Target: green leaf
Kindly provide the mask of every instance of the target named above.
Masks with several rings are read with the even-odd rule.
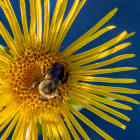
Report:
[[[13,55],[9,52],[7,48],[1,45],[0,44],[0,49],[1,49],[5,52],[11,57],[13,57]]]

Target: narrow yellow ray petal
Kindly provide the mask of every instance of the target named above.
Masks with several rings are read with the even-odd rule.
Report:
[[[55,112],[57,116],[57,119],[63,128],[65,132],[66,136],[68,140],[71,140],[71,138],[69,134],[68,130],[61,117],[59,113],[57,112]]]
[[[13,107],[12,105],[5,108],[4,110],[1,111],[1,115],[0,115],[1,119],[0,119],[0,126],[11,114],[14,114],[14,113],[16,114],[16,111],[12,111],[11,113],[10,110]],[[9,112],[10,112],[10,113]]]
[[[0,105],[2,107],[2,111],[0,113],[0,117],[1,117],[0,121],[0,125],[3,123],[8,116],[9,115],[8,111],[9,112],[13,106],[13,104],[11,105],[7,103],[4,101],[0,101],[1,104]],[[7,97],[6,99],[8,100]],[[6,105],[6,109],[5,107]],[[2,97],[3,97],[3,96],[2,95]],[[3,110],[3,108],[4,108],[4,109]]]
[[[89,98],[96,101],[109,105],[115,107],[122,109],[128,110],[132,110],[132,108],[131,107],[121,103],[114,101],[101,97],[97,95],[95,95],[91,93],[86,92],[79,89],[74,89],[73,93],[72,91],[73,95],[75,95],[73,94],[80,96],[84,96],[85,98]],[[138,102],[133,99],[131,99],[135,101],[135,103],[139,104],[139,102]],[[128,96],[127,98],[129,98]]]
[[[68,97],[74,101],[87,109],[100,117],[105,120],[109,122],[122,128],[124,128],[124,125],[120,122],[112,117],[111,117],[98,109],[88,104],[83,101],[81,101],[81,100],[77,98],[72,95],[68,95]]]
[[[0,33],[8,46],[10,49],[11,53],[15,56],[21,53],[20,52],[20,51],[18,47],[15,43],[15,42],[11,36],[2,23],[1,21],[0,24]]]
[[[63,113],[64,119],[69,129],[72,134],[74,139],[76,140],[80,140],[79,136],[78,135],[70,121],[66,115],[64,111],[61,113]]]
[[[108,26],[100,30],[91,36],[82,41],[78,44],[75,46],[71,47],[67,50],[68,51],[64,53],[63,56],[65,58],[66,58],[81,48],[90,42],[94,40],[103,34],[110,30],[115,28],[115,26]],[[71,57],[70,59],[68,58],[69,61],[71,61]],[[76,59],[78,58],[76,56],[78,55],[75,55]],[[92,51],[92,55],[93,53],[95,51]]]
[[[68,50],[69,47],[69,49],[72,48],[84,40],[90,36],[95,32],[102,26],[110,19],[112,18],[117,11],[119,9],[116,8],[114,9],[110,12],[103,18],[94,26],[83,35],[79,38],[77,40],[64,50],[63,53],[64,55]]]
[[[70,67],[75,67],[80,66],[87,63],[92,62],[107,56],[112,54],[124,48],[129,46],[130,45],[131,45],[130,41],[129,43],[125,43],[117,46],[113,48],[98,54],[94,56],[90,56],[89,58],[82,60],[84,59],[80,59],[80,60],[76,62],[71,64]]]
[[[58,118],[60,117],[56,115],[59,114],[51,110],[52,111],[52,115],[55,121],[55,123],[61,136],[62,140],[67,140],[68,139],[66,134],[65,129],[66,129],[68,128],[64,128],[61,123],[60,121],[61,121],[61,118]],[[62,121],[62,123],[63,123],[63,122]],[[59,120],[59,119],[60,119],[60,120]]]
[[[41,0],[36,0],[36,8],[37,22],[37,48],[40,48],[41,47],[42,35],[42,13]]]
[[[121,93],[136,94],[140,94],[140,90],[131,89],[129,88],[117,87],[107,86],[93,85],[84,83],[74,82],[72,83],[75,83],[76,88],[77,87],[79,87],[83,89],[87,89],[99,91],[106,92],[116,92]]]
[[[55,136],[56,140],[61,140],[59,135],[58,131],[54,122],[54,119],[52,117],[52,121],[51,125],[54,133],[53,133]]]
[[[29,118],[27,117],[26,116],[25,121],[23,125],[23,132],[21,136],[22,139],[23,137],[23,140],[25,140],[26,133],[29,125]],[[19,140],[18,138],[17,140]]]
[[[20,0],[21,13],[22,23],[23,30],[26,43],[27,46],[30,46],[30,42],[29,38],[28,27],[27,22],[26,9],[25,0]]]
[[[20,53],[21,54],[22,54],[24,49],[23,48],[22,42],[23,43],[26,41],[22,40],[24,41],[19,40],[21,39],[19,33],[17,29],[16,23],[14,22],[16,22],[12,16],[12,15],[8,9],[7,5],[2,1],[0,1],[0,5],[2,8],[5,14],[10,26],[13,33],[16,44],[16,48]],[[8,30],[7,33],[8,34],[9,34]],[[23,38],[23,35],[22,36]]]
[[[81,70],[87,70],[94,69],[109,65],[122,60],[134,57],[136,56],[133,54],[122,54],[124,55],[120,55],[115,57],[108,60],[97,63],[91,64],[92,65],[87,65],[85,66],[72,69],[72,71],[81,71],[79,70],[83,71]]]
[[[83,0],[79,3],[80,0],[75,0],[75,1],[71,9],[64,22],[58,35],[55,43],[56,48],[56,52],[60,47],[60,46],[66,35],[68,31],[76,17],[80,10],[83,6],[86,1],[87,0]]]
[[[51,22],[49,33],[48,37],[48,41],[47,46],[49,47],[51,47],[52,38],[56,29],[55,26],[57,19],[59,14],[60,8],[63,2],[63,0],[58,0],[60,1],[57,1],[54,12],[53,11],[53,16]],[[50,48],[50,49],[51,49],[52,48]]]
[[[12,139],[10,140],[15,140],[18,135],[19,131],[19,130],[23,128],[22,126],[24,126],[25,119],[21,114],[21,116],[18,121],[13,134],[12,137]]]
[[[74,70],[76,71],[69,72],[70,74],[83,75],[96,75],[101,74],[112,73],[126,71],[135,70],[138,68],[132,67],[117,67],[117,68],[103,69],[92,70],[86,71],[80,70],[82,71],[78,70],[80,71]]]
[[[47,120],[47,125],[46,123],[48,132],[48,138],[49,140],[53,140],[53,134],[51,126],[51,121],[49,119],[48,115],[45,115],[45,119]]]
[[[0,60],[3,61],[5,61],[8,65],[9,63],[4,56],[0,54]]]
[[[77,121],[71,113],[71,112],[68,111],[68,108],[67,103],[66,106],[67,108],[65,108],[65,105],[61,105],[61,109],[65,112],[66,115],[70,120],[75,127],[78,131],[83,137],[85,140],[90,140],[90,139],[84,130]],[[79,117],[79,119],[80,119],[80,118]]]
[[[129,97],[121,95],[108,92],[104,91],[99,91],[96,89],[88,88],[84,88],[80,87],[77,89],[81,90],[91,93],[95,94],[96,95],[100,95],[113,98],[116,99],[125,101],[130,102],[135,104],[139,104],[139,102]],[[132,108],[128,106],[128,107],[125,108],[128,110],[132,110]],[[104,103],[101,99],[101,101],[98,100],[100,99],[94,99],[100,102],[103,102]],[[106,103],[107,105],[107,102]]]
[[[84,76],[74,75],[75,74],[71,75],[70,74],[69,79],[74,80],[72,79],[77,80],[87,81],[94,82],[98,82],[113,83],[134,83],[137,81],[134,79],[120,78],[112,78],[102,77],[88,76]]]
[[[8,124],[13,118],[17,113],[17,111],[13,111],[9,113],[7,114],[9,115],[5,116],[5,118],[3,116],[3,118],[2,118],[1,118],[3,122],[3,119],[4,118],[4,120],[5,121],[1,124],[0,129],[1,132],[6,126],[7,124],[8,126]]]
[[[57,128],[55,124],[54,117],[53,119],[52,115],[48,114],[47,116],[49,120],[48,122],[51,122],[51,126],[53,134],[55,135],[55,139],[58,140],[60,140],[60,138]]]
[[[74,96],[76,96],[74,97],[81,99],[79,100],[83,100],[83,101],[88,103],[98,108],[103,110],[104,111],[108,112],[118,117],[127,121],[130,121],[130,118],[129,118],[125,115],[107,106],[103,104],[96,101],[91,100],[84,97],[79,96],[75,94],[71,95]]]
[[[37,116],[34,116],[32,122],[33,120],[32,125],[32,140],[38,140],[38,131],[37,127],[38,129],[37,124]]]
[[[47,49],[48,48],[47,43],[49,29],[50,15],[50,0],[44,0],[44,28],[43,39],[45,48],[43,49]]]
[[[0,67],[4,69],[9,69],[9,67],[7,63],[3,61],[0,60]],[[1,73],[0,72],[0,74],[1,74]],[[0,77],[1,77],[1,76],[0,75]]]
[[[32,140],[32,134],[33,136],[32,132],[33,134],[32,128],[33,130],[33,121],[31,119],[29,126],[29,133],[28,140]]]
[[[47,123],[44,118],[44,115],[46,114],[42,114],[41,117],[41,122],[42,132],[43,140],[48,140],[47,135],[47,131],[46,133],[47,128],[46,127]]]
[[[58,18],[55,26],[56,28],[54,32],[53,38],[52,39],[51,48],[55,50],[56,46],[55,45],[56,38],[60,30],[60,26],[61,27],[63,23],[63,19],[67,4],[68,0],[63,0],[63,2],[61,6]]]
[[[85,57],[87,57],[91,55],[94,55],[100,52],[104,51],[109,48],[113,46],[121,41],[122,41],[122,40],[127,34],[127,32],[125,31],[116,37],[101,45],[92,49],[85,51],[79,54],[74,55],[69,57],[68,60],[71,61],[84,58]]]
[[[30,27],[29,32],[30,36],[31,44],[33,48],[36,48],[36,10],[35,6],[36,8],[35,4],[36,6],[36,1],[34,0],[29,0],[30,4],[30,15],[31,19],[30,20]]]
[[[20,114],[17,114],[12,121],[4,133],[1,138],[1,140],[5,140],[9,135],[11,131],[12,131],[20,116]]]
[[[15,25],[13,26],[15,27],[14,30],[16,30],[18,36],[16,37],[18,37],[18,41],[22,41],[20,42],[25,43],[25,41],[20,27],[17,19],[14,12],[10,2],[9,0],[4,0],[6,6],[11,16],[13,21],[14,21]]]
[[[136,34],[135,30],[134,32],[128,34],[121,40],[124,40]]]
[[[0,90],[0,96],[1,96],[1,99],[0,99],[0,105],[2,107],[6,106],[6,108],[3,111],[8,110],[10,108],[14,107],[15,104],[14,103],[11,103],[9,101],[10,100],[10,97],[9,96],[5,96],[5,93],[7,93],[7,91],[5,89],[7,88],[4,85],[1,85],[2,87],[0,89],[3,89],[3,90]],[[0,112],[0,117],[4,115],[2,115],[3,114],[3,112]],[[5,102],[6,99],[8,102]],[[4,87],[3,86],[4,86]],[[4,87],[5,87],[5,88]]]
[[[73,113],[86,124],[100,135],[104,138],[108,140],[115,140],[113,138],[108,135],[108,134],[103,131],[93,123],[91,121],[78,111],[69,104],[66,102],[65,103],[67,107],[68,108],[64,107],[66,106],[62,107],[66,109],[64,110],[68,113],[70,113],[68,114],[72,116],[70,112],[67,110],[69,110]]]

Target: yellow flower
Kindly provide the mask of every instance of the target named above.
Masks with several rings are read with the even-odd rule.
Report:
[[[116,27],[114,26],[108,26],[100,30],[98,29],[104,24],[117,12],[117,7],[109,13],[93,27],[68,47],[62,52],[58,51],[64,38],[80,10],[86,1],[87,0],[75,0],[73,5],[65,20],[63,21],[64,14],[68,0],[57,0],[56,6],[50,24],[50,0],[44,0],[44,31],[42,34],[42,9],[40,0],[29,0],[30,4],[30,15],[31,17],[29,31],[27,23],[25,2],[24,0],[20,0],[23,34],[21,30],[9,0],[0,1],[0,5],[4,12],[7,18],[14,36],[14,40],[1,22],[0,23],[0,33],[7,44],[7,54],[2,46],[0,50],[0,77],[1,81],[0,100],[0,130],[3,130],[6,125],[10,123],[0,140],[5,140],[15,126],[15,129],[11,140],[24,140],[27,129],[29,125],[29,140],[37,140],[38,134],[37,126],[40,123],[42,127],[43,140],[51,139],[52,140],[54,135],[56,139],[60,139],[60,137],[64,140],[70,140],[71,138],[66,126],[67,125],[75,140],[80,139],[74,128],[76,128],[83,137],[84,139],[89,140],[90,139],[73,115],[74,114],[85,123],[99,134],[106,139],[111,140],[113,139],[83,115],[70,105],[70,102],[74,101],[96,114],[105,120],[124,129],[127,127],[117,120],[101,111],[102,110],[110,113],[118,117],[127,121],[131,121],[128,117],[121,113],[105,105],[108,105],[127,110],[132,110],[132,108],[121,103],[103,98],[101,96],[111,97],[120,100],[127,101],[132,103],[139,104],[139,102],[126,96],[117,93],[138,94],[139,90],[120,87],[116,87],[96,85],[83,82],[83,81],[96,82],[119,83],[130,83],[137,82],[133,79],[123,79],[102,77],[98,77],[95,75],[125,71],[134,70],[137,68],[131,67],[121,67],[106,69],[102,69],[101,67],[126,59],[134,57],[134,54],[123,54],[102,62],[85,65],[86,64],[107,56],[116,52],[130,45],[131,43],[125,43],[113,47],[111,47],[135,34],[135,32],[129,33],[125,31],[116,37],[101,45],[90,50],[74,55],[77,50],[106,32]],[[45,79],[42,73],[43,66],[46,74],[48,70],[54,63],[58,63],[64,65],[64,74],[63,78],[65,79],[68,72],[68,78],[66,82],[57,85],[58,92],[55,97],[47,101],[42,101],[39,96],[39,91],[37,86],[31,90],[28,89],[35,83],[39,83]],[[61,96],[63,100],[59,100]]]

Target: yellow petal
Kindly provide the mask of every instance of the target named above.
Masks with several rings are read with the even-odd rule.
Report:
[[[79,59],[84,59],[84,57],[87,57],[91,55],[95,55],[99,53],[100,52],[102,52],[108,49],[118,43],[123,40],[123,39],[127,34],[127,32],[125,31],[116,37],[101,45],[97,47],[94,47],[94,48],[83,52],[79,54],[74,55],[69,57],[68,60],[71,61]],[[114,28],[111,26],[110,26],[109,25],[110,29]]]
[[[62,111],[63,109],[66,115],[70,120],[75,127],[78,131],[83,137],[85,140],[90,140],[90,139],[87,134],[86,134],[84,130],[77,121],[74,117],[68,110],[68,108],[66,110],[65,106],[62,106],[61,104]],[[66,107],[68,107],[68,106],[66,103]]]
[[[48,36],[49,29],[50,15],[50,0],[44,0],[44,29],[43,38],[44,46],[46,46],[42,49],[47,49],[48,48],[47,44]]]
[[[87,109],[100,117],[105,120],[109,122],[122,128],[123,128],[124,125],[120,122],[112,117],[111,117],[98,109],[92,106],[77,98],[72,95],[68,95],[68,97],[74,101]]]
[[[15,42],[9,33],[1,22],[0,23],[0,33],[8,46],[10,49],[11,53],[15,56],[21,54],[21,50],[20,50]]]
[[[107,27],[100,30],[91,36],[82,41],[78,44],[75,46],[74,45],[72,49],[72,47],[70,48],[67,47],[68,50],[66,50],[68,51],[63,54],[63,51],[62,53],[64,58],[66,58],[71,55],[78,50],[90,42],[94,40],[106,32],[110,30],[115,28],[115,26],[107,26]],[[78,59],[79,57],[78,58],[76,54],[75,56],[72,56],[76,58],[74,59]],[[70,58],[67,59],[70,61],[74,60],[70,57]],[[92,54],[93,54],[94,51],[91,50]],[[85,56],[81,54],[83,58]],[[88,54],[87,52],[86,56]]]
[[[80,139],[78,135],[70,121],[66,115],[64,111],[63,113],[64,117],[64,119],[66,123],[69,128],[69,129],[73,136],[75,140],[80,140]]]
[[[79,59],[77,62],[73,63],[70,65],[68,66],[71,67],[76,67],[86,64],[90,62],[92,62],[107,56],[112,54],[124,48],[129,46],[130,45],[131,45],[130,41],[129,43],[125,43],[117,46],[113,48],[103,52],[96,55],[93,55],[88,58],[87,58],[83,60],[84,59]]]
[[[64,0],[61,0],[57,1],[54,12],[53,13],[53,14],[50,27],[49,31],[48,40],[47,46],[51,49],[50,46],[51,48],[51,44],[53,36],[55,33],[56,28],[55,25],[56,24],[60,9],[62,5],[63,1]]]
[[[25,0],[20,0],[21,13],[22,21],[22,25],[25,39],[27,47],[28,46],[30,46],[30,42],[29,38],[28,27],[27,22],[26,11]]]
[[[9,135],[11,131],[12,131],[20,116],[20,114],[17,114],[12,121],[4,133],[1,138],[1,140],[5,140]]]
[[[78,111],[66,102],[65,103],[67,108],[73,113],[86,124],[100,135],[104,138],[108,140],[115,140],[113,138],[108,135],[108,134],[103,131],[93,123],[91,121]],[[68,114],[68,111],[67,110],[64,105],[63,109],[64,107],[66,112],[67,111]],[[84,133],[82,131],[79,133]],[[86,140],[88,140],[87,137]],[[71,114],[70,112],[69,115]]]
[[[101,74],[112,73],[126,71],[135,70],[138,68],[132,67],[117,67],[117,68],[103,69],[92,70],[86,71],[80,70],[82,71],[78,70],[80,71],[74,70],[76,71],[69,72],[70,74],[83,75],[96,75]]]
[[[108,112],[118,117],[127,121],[130,121],[130,118],[129,118],[125,115],[107,106],[103,104],[96,101],[94,101],[90,99],[89,99],[86,97],[82,97],[76,94],[72,94],[72,95],[81,100],[83,100],[83,101],[88,103],[98,108],[103,110],[104,111]]]
[[[120,55],[108,60],[97,63],[96,63],[89,65],[84,66],[76,68],[70,68],[70,70],[75,71],[81,71],[79,70],[83,71],[81,70],[87,70],[94,69],[109,65],[122,60],[134,57],[136,56],[133,54],[122,54],[124,55]]]
[[[37,40],[36,44],[37,42],[37,47],[40,48],[41,47],[42,35],[42,13],[41,0],[36,0],[36,8],[37,22]]]
[[[36,7],[35,9],[36,5],[36,1],[34,0],[29,0],[30,4],[30,15],[31,19],[30,22],[30,27],[29,32],[30,36],[31,44],[33,48],[36,48]]]
[[[131,89],[129,88],[117,87],[107,86],[93,85],[84,83],[74,82],[72,83],[75,83],[75,87],[79,87],[86,90],[86,89],[90,90],[88,89],[95,91],[110,92],[127,93],[130,94],[140,94],[140,90]]]
[[[75,1],[70,11],[63,24],[56,40],[55,44],[54,44],[56,47],[56,53],[60,47],[60,46],[66,35],[73,22],[80,10],[83,6],[86,1],[87,0],[81,0],[81,2],[79,3],[80,0],[75,0]]]
[[[90,36],[95,32],[102,26],[111,18],[112,18],[117,11],[119,9],[116,8],[114,9],[110,12],[102,19],[94,26],[83,35],[79,38],[73,43],[62,52],[63,54],[63,55],[68,51],[69,51],[70,48],[72,48],[84,40]]]
[[[131,79],[121,78],[112,78],[102,77],[88,76],[84,76],[74,75],[75,74],[71,75],[70,74],[69,79],[70,79],[86,81],[94,82],[98,82],[113,83],[134,83],[137,81],[135,79]]]
[[[25,43],[23,35],[20,27],[14,12],[10,2],[9,0],[4,0],[7,11],[9,11],[12,22],[12,26],[13,24],[12,32],[14,30],[16,33],[16,37],[19,43],[20,43],[20,41],[23,43]]]
[[[52,40],[51,46],[52,50],[56,50],[57,45],[56,47],[55,44],[55,42],[58,34],[60,30],[63,23],[63,19],[67,4],[68,0],[63,0],[63,3],[62,3],[58,18],[55,26],[56,30],[55,28],[54,34]]]
[[[89,93],[84,91],[79,88],[80,89],[74,89],[73,92],[75,93],[72,93],[80,96],[84,96],[91,99],[105,104],[119,108],[127,110],[132,110],[132,109],[131,107],[121,103],[114,101],[112,101],[108,99],[98,96],[99,95],[110,97],[111,96],[112,98],[117,96],[119,97],[115,99],[119,99],[130,102],[137,104],[139,104],[139,102],[129,97],[128,97],[121,95],[111,93],[109,94],[108,92],[107,96],[103,91],[103,93],[101,92]]]

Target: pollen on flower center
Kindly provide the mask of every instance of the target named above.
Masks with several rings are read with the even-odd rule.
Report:
[[[18,102],[19,106],[22,106],[23,109],[26,113],[26,110],[35,112],[36,113],[37,113],[44,110],[44,109],[48,109],[51,107],[56,107],[59,102],[59,94],[53,99],[48,100],[50,101],[44,101],[43,103],[42,99],[41,101],[38,95],[38,86],[33,89],[29,91],[30,86],[31,86],[35,83],[39,83],[44,80],[44,77],[42,73],[41,74],[42,68],[42,66],[38,63],[41,62],[45,68],[45,73],[47,72],[51,65],[52,65],[56,62],[60,61],[58,57],[54,57],[54,55],[50,53],[46,52],[47,53],[41,52],[35,52],[30,50],[26,50],[24,56],[19,56],[15,58],[15,61],[10,64],[10,68],[6,75],[7,80],[8,78],[7,87],[8,89],[12,89],[12,95],[10,92],[12,99]],[[45,108],[44,106],[45,104]]]

